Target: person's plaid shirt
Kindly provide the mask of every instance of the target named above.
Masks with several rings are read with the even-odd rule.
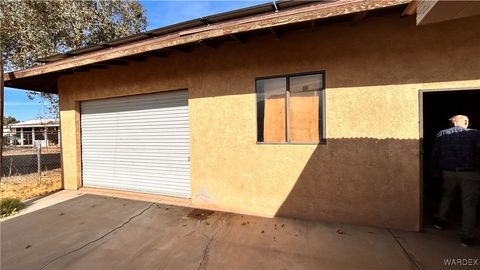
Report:
[[[456,126],[451,128],[440,131],[437,135],[432,154],[432,158],[437,168],[452,170],[462,169],[467,170],[480,170],[480,131],[473,129],[469,129]]]

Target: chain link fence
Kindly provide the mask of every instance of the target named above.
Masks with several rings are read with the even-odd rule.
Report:
[[[44,194],[61,188],[61,174],[62,176],[61,163],[60,132],[56,127],[53,131],[46,128],[33,128],[28,131],[4,131],[3,138],[2,164],[0,185],[3,197],[17,197],[24,199]]]

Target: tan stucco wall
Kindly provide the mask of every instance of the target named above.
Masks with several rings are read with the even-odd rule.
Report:
[[[401,18],[396,15],[368,20],[355,27],[345,24],[319,26],[313,33],[309,30],[283,34],[279,40],[269,37],[252,40],[244,44],[232,42],[216,49],[203,47],[187,54],[175,53],[164,59],[156,59],[61,77],[60,86],[64,180],[66,189],[74,189],[81,186],[78,101],[94,99],[188,88],[189,97],[191,153],[192,201],[196,206],[264,216],[285,216],[346,222],[412,230],[418,230],[420,225],[419,108],[418,89],[469,87],[480,87],[480,62],[476,56],[480,48],[480,33],[472,26],[480,24],[479,17],[416,28],[414,17]],[[326,125],[327,143],[319,145],[256,145],[256,112],[255,77],[268,76],[311,71],[326,70]]]

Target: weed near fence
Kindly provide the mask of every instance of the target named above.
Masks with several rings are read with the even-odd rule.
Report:
[[[22,208],[22,203],[20,199],[16,198],[1,198],[0,201],[0,217],[4,217],[12,215]]]

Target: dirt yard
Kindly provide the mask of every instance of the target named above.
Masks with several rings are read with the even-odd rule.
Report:
[[[4,147],[2,155],[2,162],[0,188],[2,198],[17,198],[24,200],[56,191],[62,188],[61,177],[61,170],[60,147],[41,148],[40,168],[42,172],[38,175],[38,165],[37,150],[33,148],[19,147],[12,148]]]
[[[36,155],[37,151],[35,148],[31,147],[4,147],[2,155],[3,155],[3,157],[13,156],[22,155]],[[61,151],[60,147],[52,146],[53,147],[43,148],[41,149],[41,153],[44,154],[59,154]]]
[[[11,198],[17,198],[24,200],[38,196],[44,195],[62,189],[61,174],[61,169],[54,169],[42,173],[40,177],[35,173],[31,174],[14,176],[8,177],[2,177],[0,183],[0,189],[1,197],[4,198],[10,197]]]

